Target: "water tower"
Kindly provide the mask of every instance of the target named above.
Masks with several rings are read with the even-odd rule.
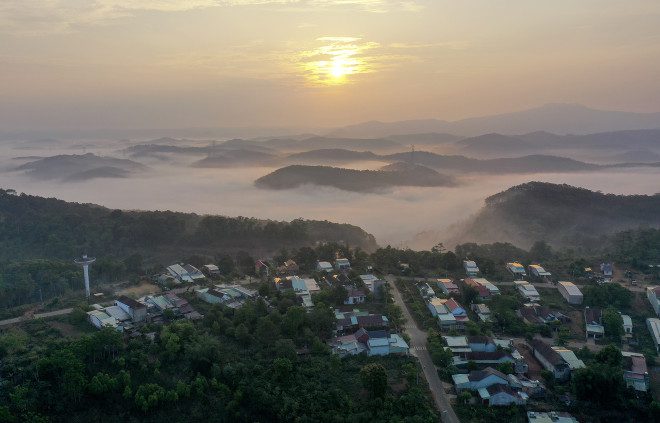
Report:
[[[89,269],[89,265],[97,259],[93,257],[89,257],[84,253],[81,258],[75,259],[75,263],[83,267],[86,298],[89,299],[90,295]]]

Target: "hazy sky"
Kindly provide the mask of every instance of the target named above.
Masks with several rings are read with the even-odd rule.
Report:
[[[660,0],[176,0],[1,0],[0,5],[0,130],[50,128],[152,128],[268,125],[309,127],[338,125],[373,119],[390,120],[433,117],[449,119],[523,109],[550,102],[579,102],[593,107],[637,111],[660,111]]]

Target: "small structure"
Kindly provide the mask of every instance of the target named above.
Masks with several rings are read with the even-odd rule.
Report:
[[[548,412],[529,411],[527,414],[528,423],[579,423],[578,420],[573,417],[568,413],[562,412]]]
[[[355,355],[366,352],[368,356],[384,356],[392,354],[408,355],[409,351],[409,346],[401,336],[397,334],[390,334],[384,330],[379,330],[369,331],[364,329],[360,329],[353,334],[336,337],[329,341],[332,350],[341,357],[345,357],[351,355]]]
[[[649,331],[654,342],[655,347],[657,352],[660,353],[660,319],[656,318],[647,318],[646,321],[647,327]]]
[[[464,260],[463,262],[463,266],[467,276],[470,277],[476,277],[480,271],[475,261],[469,260]]]
[[[362,281],[370,292],[378,297],[380,295],[382,288],[385,283],[385,281],[376,277],[375,275],[371,274],[365,274],[359,276]]]
[[[102,329],[106,327],[110,327],[122,331],[123,329],[118,323],[117,319],[107,313],[103,310],[93,310],[86,313],[91,324],[97,328]]]
[[[545,306],[541,306],[537,304],[525,304],[518,312],[525,322],[532,324],[551,324],[566,323],[570,322],[570,318],[559,311],[555,311]]]
[[[361,304],[365,302],[366,300],[366,295],[364,291],[353,288],[352,288],[348,290],[348,294],[346,299],[344,302],[345,305],[350,305]]]
[[[202,267],[202,272],[207,276],[211,278],[215,278],[221,276],[221,274],[220,270],[218,266],[213,264],[208,264],[203,266]]]
[[[500,294],[500,290],[493,284],[484,278],[466,278],[464,281],[465,284],[475,289],[478,293],[480,299],[483,300],[489,299],[491,296]]]
[[[602,263],[600,264],[600,268],[603,278],[604,282],[611,282],[613,277],[613,264],[609,262],[605,262],[607,263]]]
[[[514,279],[524,279],[527,275],[524,267],[521,263],[517,262],[510,262],[506,264],[506,267],[511,274],[513,275]]]
[[[541,265],[537,264],[531,264],[528,268],[530,276],[542,280],[551,277],[551,273],[545,270]]]
[[[585,330],[587,340],[591,336],[594,340],[602,338],[604,335],[604,327],[602,324],[602,310],[599,308],[586,306],[584,310]]]
[[[179,283],[191,283],[205,279],[204,274],[199,270],[193,266],[189,264],[182,265],[178,264],[175,264],[167,267],[167,272]]]
[[[440,278],[442,279],[437,279],[436,284],[443,293],[447,295],[460,294],[460,290],[456,284],[452,279]]]
[[[470,347],[466,336],[442,336],[446,343],[449,350],[454,354],[459,353],[472,352]]]
[[[516,281],[515,284],[520,294],[527,300],[531,302],[536,302],[540,301],[540,295],[536,288],[533,285],[526,281]]]
[[[526,394],[517,392],[507,385],[496,384],[488,387],[479,389],[478,393],[481,399],[482,403],[492,406],[524,405],[528,399]]]
[[[297,274],[299,271],[299,267],[297,263],[293,260],[291,259],[287,259],[282,265],[278,266],[277,271],[279,275],[290,276]]]
[[[255,274],[260,277],[269,277],[270,275],[270,267],[269,263],[265,260],[261,259],[259,259],[255,261]]]
[[[471,307],[472,311],[476,313],[479,318],[482,322],[489,322],[492,320],[491,317],[491,313],[489,307],[485,304],[472,304]]]
[[[648,392],[650,385],[650,381],[648,369],[645,356],[643,354],[631,352],[622,352],[623,360],[623,366],[624,372],[623,377],[627,387],[632,387],[635,391]]]
[[[583,299],[583,295],[576,285],[571,282],[565,281],[559,281],[558,284],[558,291],[567,302],[572,305],[578,305],[582,304]]]
[[[434,291],[428,283],[423,283],[417,287],[419,291],[421,296],[425,299],[432,298],[430,297],[435,297],[435,293]]]
[[[657,316],[660,316],[660,286],[650,286],[646,288],[646,295],[648,300],[651,305]]]
[[[464,390],[478,390],[482,388],[487,388],[495,384],[508,385],[509,383],[506,375],[499,371],[491,367],[487,367],[483,370],[477,371],[472,371],[468,374],[456,374],[452,376],[457,394]]]
[[[333,268],[332,264],[326,261],[317,261],[316,270],[320,272],[324,272],[331,273],[333,272]]]
[[[534,357],[536,357],[546,370],[550,371],[557,380],[565,380],[570,379],[571,371],[576,369],[585,367],[584,363],[576,357],[572,351],[559,347],[553,347],[539,339],[533,339],[530,344],[532,348]]]
[[[339,258],[335,260],[335,269],[338,271],[346,271],[350,270],[351,266],[350,262],[348,259],[344,258]]]
[[[619,313],[621,314],[623,330],[624,332],[624,336],[628,336],[632,335],[633,329],[633,325],[631,317],[628,315],[623,314]]]
[[[133,299],[126,296],[122,296],[115,300],[115,305],[122,309],[125,313],[129,315],[131,319],[135,322],[142,322],[146,320],[147,314],[147,306]]]

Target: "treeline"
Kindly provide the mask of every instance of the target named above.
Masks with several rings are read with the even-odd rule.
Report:
[[[146,257],[159,254],[163,256],[178,254],[208,253],[221,249],[272,252],[284,246],[292,247],[311,246],[323,241],[340,241],[372,251],[376,246],[375,239],[360,228],[351,225],[298,219],[291,222],[270,221],[242,217],[204,216],[166,211],[132,211],[112,210],[94,205],[64,202],[56,199],[17,194],[11,190],[0,190],[0,259],[48,258],[69,259],[85,252],[99,256],[114,256],[121,259],[138,252]]]
[[[270,308],[262,301],[247,304],[237,311],[215,306],[206,311],[201,325],[181,320],[160,328],[154,327],[155,339],[140,338],[124,343],[118,332],[108,329],[73,340],[55,340],[40,327],[44,322],[34,321],[26,330],[37,328],[42,334],[27,336],[17,333],[2,337],[0,370],[4,381],[0,397],[0,420],[7,422],[31,421],[36,422],[158,422],[165,421],[210,422],[302,422],[365,423],[375,421],[405,423],[436,422],[437,417],[422,384],[418,382],[418,366],[408,357],[371,358],[357,357],[342,360],[332,354],[323,342],[334,326],[334,313],[320,302],[309,314],[301,307],[295,306],[293,298],[281,297],[272,299]]]

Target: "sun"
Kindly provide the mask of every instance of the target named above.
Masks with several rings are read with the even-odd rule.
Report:
[[[336,79],[341,79],[347,75],[351,73],[347,63],[345,59],[337,57],[332,60],[332,62],[329,74]]]

